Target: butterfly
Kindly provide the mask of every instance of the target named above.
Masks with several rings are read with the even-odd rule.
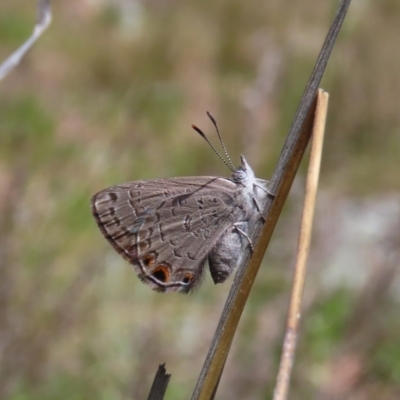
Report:
[[[234,167],[221,138],[215,119],[207,112],[217,131],[227,159],[223,158],[200,129],[193,125],[192,127],[203,137],[232,172],[231,178],[207,176],[183,177],[136,181],[110,187],[95,194],[91,201],[92,212],[101,232],[119,254],[132,264],[138,277],[152,289],[161,292],[175,292],[188,293],[201,283],[207,260],[213,283],[223,283],[241,261],[241,256],[246,246],[252,248],[251,233],[255,220],[263,220],[260,210],[260,205],[270,193],[268,189],[268,181],[256,178],[252,169],[242,155],[240,167]]]

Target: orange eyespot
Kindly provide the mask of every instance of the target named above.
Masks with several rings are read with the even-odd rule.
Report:
[[[162,264],[159,264],[152,273],[151,275],[156,279],[161,282],[165,283],[169,281],[170,277],[170,272],[167,266]]]
[[[154,254],[149,253],[151,254],[146,254],[142,259],[142,261],[145,267],[149,268],[153,266],[155,262],[156,259],[154,255]]]
[[[193,275],[190,273],[186,273],[183,279],[183,283],[188,284],[193,280]]]

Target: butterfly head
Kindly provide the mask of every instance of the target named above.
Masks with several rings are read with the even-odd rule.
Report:
[[[232,180],[236,183],[240,183],[245,185],[250,184],[252,184],[255,179],[254,173],[252,169],[245,159],[243,155],[240,156],[241,160],[241,165],[233,172],[232,176]]]

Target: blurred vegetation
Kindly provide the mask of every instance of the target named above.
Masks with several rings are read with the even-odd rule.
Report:
[[[164,362],[172,377],[166,399],[188,399],[203,362],[230,284],[214,286],[209,278],[193,296],[155,294],[137,279],[132,268],[112,250],[101,236],[90,214],[89,201],[93,193],[110,185],[137,179],[197,174],[228,175],[228,171],[190,127],[193,122],[216,138],[204,112],[209,109],[217,120],[234,161],[243,152],[261,178],[270,177],[302,92],[338,3],[334,1],[180,1],[89,0],[53,2],[53,23],[21,65],[1,83],[0,100],[0,399],[146,399],[157,365]],[[321,86],[330,93],[330,106],[309,276],[305,294],[303,327],[290,399],[400,399],[399,287],[400,209],[400,56],[398,40],[399,0],[359,1],[352,4]],[[229,357],[217,397],[225,399],[270,399],[282,340],[303,193],[304,163],[256,282]],[[2,0],[0,20],[0,58],[5,58],[30,35],[35,19],[35,2]]]

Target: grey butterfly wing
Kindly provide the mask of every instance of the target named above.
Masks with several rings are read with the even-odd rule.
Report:
[[[137,181],[112,187],[96,194],[92,199],[92,212],[101,231],[118,253],[132,263],[139,278],[156,291],[169,291],[188,292],[200,282],[206,260],[219,241],[232,243],[230,236],[233,225],[240,217],[241,210],[236,204],[237,185],[229,179],[213,177],[183,177],[145,181]],[[213,280],[221,283],[226,276]],[[213,275],[212,263],[209,264]]]

